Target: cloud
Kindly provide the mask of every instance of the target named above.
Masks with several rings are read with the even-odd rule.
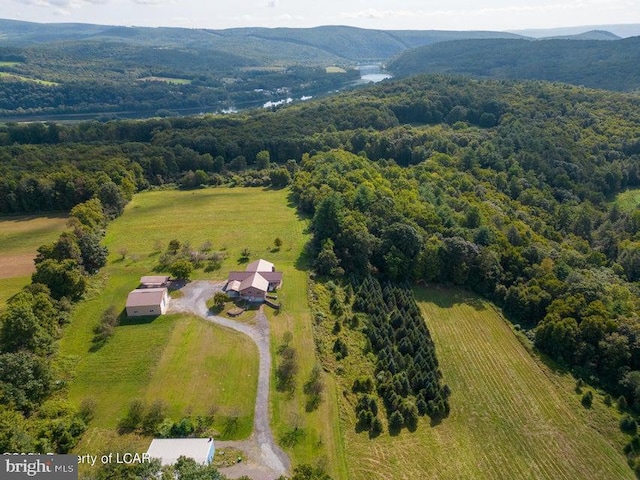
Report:
[[[108,3],[111,0],[13,0],[18,3],[39,7],[49,8],[53,7],[56,8],[55,12],[61,13],[67,11],[66,9],[73,8],[80,8],[86,5],[96,5]]]
[[[173,3],[173,2],[165,0],[133,0],[133,3],[135,3],[143,5],[159,5],[163,3]]]
[[[575,11],[598,7],[605,8],[620,8],[621,4],[619,0],[571,0],[559,3],[517,5],[498,7],[486,7],[466,9],[456,9],[424,10],[420,9],[412,10],[382,10],[373,8],[356,11],[342,12],[340,16],[347,19],[367,19],[372,20],[409,18],[420,19],[454,18],[471,17],[484,17],[499,16],[506,17],[519,14],[534,14],[543,15],[561,11]]]
[[[278,5],[278,0],[268,0],[267,5],[268,8],[276,8]]]

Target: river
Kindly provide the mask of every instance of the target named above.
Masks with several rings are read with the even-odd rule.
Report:
[[[392,78],[392,75],[383,71],[380,65],[362,65],[357,67],[360,72],[361,77],[361,81],[368,83],[376,83],[386,79]]]
[[[125,119],[143,119],[157,116],[158,109],[144,111],[91,112],[81,113],[67,113],[31,115],[0,116],[0,123],[7,122],[74,122],[94,120]],[[278,101],[270,101],[266,103],[260,100],[255,100],[236,105],[224,111],[219,105],[213,106],[178,108],[172,108],[167,111],[180,115],[194,115],[208,113],[236,113],[241,110],[258,107],[271,108],[294,102],[310,100],[316,96],[323,96],[337,92],[335,89],[329,92],[322,91],[308,92],[299,99],[286,98]],[[369,83],[376,83],[393,77],[382,70],[381,65],[372,64],[370,65],[361,65],[356,67],[360,72],[360,79],[351,85],[361,85]]]

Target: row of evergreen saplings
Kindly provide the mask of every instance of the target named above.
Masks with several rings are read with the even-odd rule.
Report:
[[[391,433],[398,432],[403,426],[413,431],[417,426],[419,416],[429,415],[434,423],[448,416],[450,409],[449,402],[450,388],[442,382],[442,374],[439,369],[433,341],[409,288],[389,283],[383,288],[377,279],[368,275],[356,289],[354,308],[368,315],[369,320],[365,331],[372,351],[376,356],[376,373],[375,386],[384,403],[387,413]],[[377,435],[380,426],[377,420],[377,406],[370,395],[373,385],[359,378],[354,385],[354,391],[362,393],[357,402],[356,411],[359,429],[369,428],[372,435]]]

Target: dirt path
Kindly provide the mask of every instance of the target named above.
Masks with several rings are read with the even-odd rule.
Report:
[[[248,460],[221,470],[226,476],[235,477],[246,475],[255,480],[272,480],[286,474],[290,467],[290,460],[284,451],[278,447],[274,439],[269,423],[269,387],[271,367],[271,359],[268,320],[261,310],[256,314],[256,325],[249,325],[211,314],[208,309],[206,303],[223,285],[205,281],[194,281],[184,286],[181,290],[184,295],[180,298],[172,299],[170,303],[170,312],[190,312],[219,325],[235,330],[249,336],[259,349],[259,372],[253,431],[250,437],[246,441],[216,442],[216,450],[227,447],[237,448],[245,452]]]

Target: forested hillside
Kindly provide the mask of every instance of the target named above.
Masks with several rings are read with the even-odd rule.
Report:
[[[363,63],[384,61],[406,49],[441,41],[464,38],[519,38],[513,34],[494,32],[388,31],[332,26],[303,29],[275,28],[245,28],[221,30],[127,27],[74,24],[45,24],[0,20],[0,119],[23,121],[28,120],[61,120],[131,118],[184,115],[257,107],[267,103],[324,95],[355,85],[360,73],[353,67]]]
[[[341,26],[325,26],[313,28],[242,28],[221,30],[129,27],[74,24],[39,24],[0,19],[0,119],[7,121],[101,119],[162,117],[244,109],[275,102],[306,99],[325,95],[356,86],[359,79],[358,65],[391,63],[392,70],[400,75],[427,72],[451,72],[486,77],[544,79],[613,90],[634,90],[640,86],[640,77],[635,66],[638,62],[638,38],[604,41],[616,37],[606,32],[589,32],[568,40],[530,41],[517,34],[486,31],[372,30]]]
[[[362,62],[368,60],[381,61],[405,49],[442,41],[469,38],[518,38],[522,36],[513,33],[482,31],[400,30],[376,30],[342,26],[323,26],[312,28],[255,28],[205,29],[132,27],[80,24],[42,24],[0,19],[0,32],[4,43],[24,45],[30,45],[56,42],[107,41],[142,46],[213,50],[221,50],[265,63],[309,63],[316,65],[320,62]]]
[[[174,183],[184,188],[223,184],[283,187],[292,182],[293,198],[301,212],[312,216],[313,239],[309,252],[319,275],[360,278],[372,273],[385,281],[454,284],[478,292],[502,308],[508,318],[522,327],[538,348],[589,381],[599,384],[634,408],[640,408],[640,318],[640,210],[622,209],[612,200],[619,192],[640,187],[640,99],[635,96],[543,82],[483,81],[437,76],[419,76],[281,109],[236,115],[61,125],[5,125],[0,128],[0,209],[4,214],[65,209],[99,194],[104,183],[113,182],[121,193],[103,197],[103,203],[118,206],[117,198],[128,198],[134,191]]]
[[[563,82],[590,87],[619,91],[632,91],[640,89],[640,73],[635,66],[640,62],[640,36],[613,41],[562,39],[532,41],[511,39],[464,40],[434,44],[404,52],[389,64],[389,69],[396,74],[405,76],[421,73],[455,73],[485,78],[508,79],[533,79]]]

